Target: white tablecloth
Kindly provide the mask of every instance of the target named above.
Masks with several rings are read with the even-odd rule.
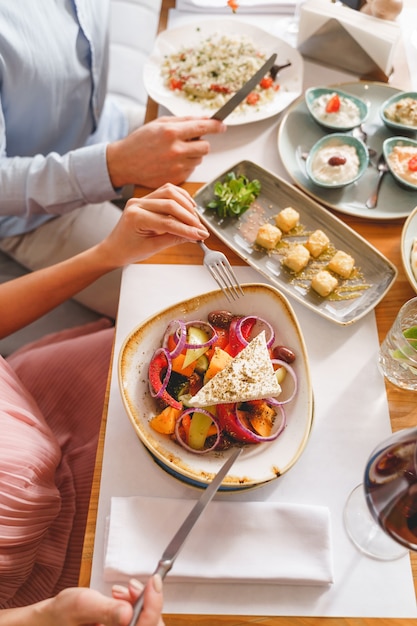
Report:
[[[342,327],[316,316],[296,302],[294,308],[304,334],[310,359],[315,402],[315,419],[309,444],[298,463],[285,475],[267,486],[239,494],[219,494],[216,498],[238,501],[272,501],[326,506],[330,509],[333,537],[335,582],[329,589],[284,585],[182,584],[165,581],[165,609],[166,613],[341,616],[417,617],[415,598],[409,556],[390,563],[369,559],[355,549],[346,535],[342,520],[343,505],[351,489],[361,481],[366,459],[376,444],[391,432],[384,384],[376,364],[378,344],[374,313],[350,327]],[[118,387],[117,358],[123,341],[129,332],[143,320],[168,305],[213,288],[213,280],[203,266],[172,266],[139,265],[126,268],[124,272],[117,326],[114,363],[111,384],[92,576],[92,587],[109,592],[110,586],[103,581],[103,563],[106,521],[112,496],[153,496],[195,499],[197,490],[172,478],[154,463],[137,438],[124,410]],[[259,281],[259,275],[250,268],[237,267],[240,282]],[[161,555],[155,553],[155,564]]]

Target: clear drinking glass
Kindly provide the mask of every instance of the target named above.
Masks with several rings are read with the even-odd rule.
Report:
[[[295,5],[294,12],[289,21],[286,29],[289,34],[297,35],[299,28],[299,24],[301,5],[304,0],[296,0]]]
[[[398,431],[376,447],[368,459],[364,474],[364,482],[352,491],[346,503],[344,511],[344,523],[349,536],[358,549],[369,556],[382,560],[392,560],[402,557],[410,550],[417,551],[417,427]]]
[[[388,380],[399,387],[410,390],[417,390],[417,296],[403,304],[394,323],[389,331],[380,348],[379,361],[379,369]]]

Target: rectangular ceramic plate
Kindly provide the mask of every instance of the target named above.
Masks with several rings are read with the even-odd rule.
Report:
[[[375,248],[344,223],[316,202],[287,182],[249,161],[242,161],[229,169],[199,190],[195,196],[200,216],[205,225],[239,256],[279,289],[303,304],[316,313],[340,325],[347,325],[355,322],[372,310],[380,301],[393,283],[397,275],[397,269]],[[291,205],[299,212],[302,229],[297,233],[284,237],[284,241],[306,242],[308,232],[320,229],[326,233],[334,249],[344,251],[354,258],[356,267],[360,273],[360,279],[344,281],[345,291],[342,299],[322,298],[311,289],[309,280],[298,277],[286,269],[282,264],[283,255],[262,250],[253,244],[260,224],[267,222],[274,224],[274,217],[279,211]],[[251,180],[258,179],[261,184],[261,193],[249,209],[239,218],[220,219],[214,210],[207,209],[207,204],[214,199],[214,187],[217,181],[223,181],[227,173],[232,171],[238,176],[242,174]],[[326,264],[319,261],[315,266]]]

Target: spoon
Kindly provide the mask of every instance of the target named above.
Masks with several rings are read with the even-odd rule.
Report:
[[[382,152],[379,158],[377,165],[378,177],[376,187],[374,191],[367,200],[365,204],[368,209],[373,209],[377,207],[378,197],[383,177],[389,170],[388,166],[385,160],[384,154]]]
[[[366,144],[367,144],[367,140],[368,136],[365,130],[364,129],[362,123],[358,126],[353,128],[352,131],[352,135],[361,140]],[[376,150],[367,146],[369,157],[371,159],[378,155],[377,154]]]

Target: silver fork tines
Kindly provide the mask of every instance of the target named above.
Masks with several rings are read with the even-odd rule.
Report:
[[[239,283],[230,263],[227,258],[223,253],[209,249],[203,242],[199,241],[198,243],[204,252],[204,265],[207,267],[215,281],[225,294],[228,301],[235,300],[244,295],[242,288]]]

